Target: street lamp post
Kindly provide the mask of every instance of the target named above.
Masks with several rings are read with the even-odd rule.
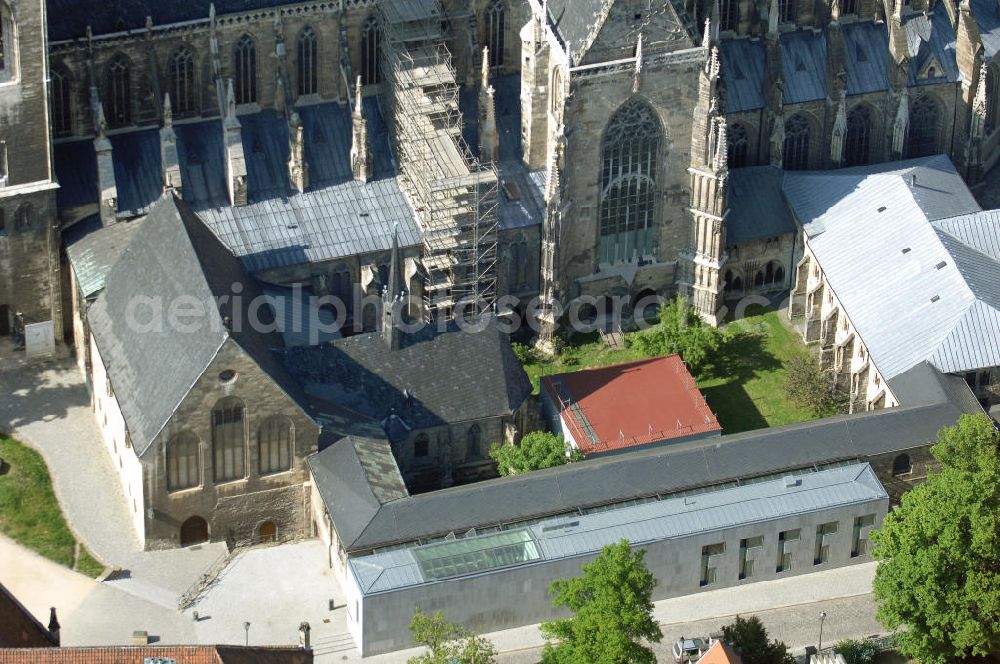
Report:
[[[243,623],[243,625],[245,632],[245,645],[248,646],[249,644],[249,631],[251,624],[249,621]]]
[[[817,650],[818,652],[822,651],[822,644],[823,626],[827,613],[823,610],[819,615],[820,620],[819,637]]]

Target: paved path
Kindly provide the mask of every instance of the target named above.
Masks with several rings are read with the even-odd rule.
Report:
[[[127,577],[114,583],[120,590],[165,606],[176,605],[176,600],[225,549],[224,544],[207,544],[199,547],[157,552],[141,552],[134,532],[126,501],[110,456],[103,444],[91,409],[89,394],[78,369],[71,359],[25,360],[21,354],[11,354],[8,347],[0,346],[0,429],[35,449],[43,456],[52,477],[54,491],[69,525],[76,535],[104,565],[128,569]]]

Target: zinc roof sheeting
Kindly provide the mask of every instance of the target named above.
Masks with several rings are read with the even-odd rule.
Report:
[[[780,37],[784,83],[784,104],[795,104],[825,99],[827,95],[825,65],[827,58],[827,47],[825,38],[822,32],[815,32],[809,29],[783,33]]]
[[[856,95],[887,90],[889,86],[888,79],[888,59],[885,55],[888,51],[888,33],[885,23],[866,21],[846,24],[842,27],[846,50],[847,88],[847,95]]]
[[[725,40],[720,44],[722,55],[722,76],[726,86],[725,105],[725,113],[735,113],[756,110],[764,107],[765,103],[763,89],[765,57],[764,46],[760,40],[744,39]]]
[[[977,248],[977,244],[992,250],[994,242],[983,239],[993,228],[994,216],[972,214],[935,224],[933,219],[943,217],[949,201],[953,212],[972,212],[978,207],[946,157],[936,157],[911,163],[916,167],[864,173],[786,174],[786,195],[805,229],[808,244],[819,263],[833,291],[866,347],[883,378],[889,380],[926,360],[946,374],[1000,365],[1000,262]],[[864,237],[874,251],[857,252],[857,237]],[[843,195],[830,202],[826,185]],[[968,243],[940,228],[947,228],[973,243]]]
[[[961,216],[933,221],[934,227],[953,237],[968,246],[1000,262],[1000,210],[988,210]]]
[[[850,505],[888,501],[888,496],[869,464],[863,463],[795,475],[795,482],[788,486],[783,478],[657,501],[597,513],[544,520],[528,527],[530,542],[537,550],[540,560],[531,560],[534,556],[484,572],[473,571],[466,575],[501,571],[517,564],[530,564],[595,553],[608,544],[624,539],[636,545],[684,537]],[[352,559],[349,563],[365,594],[373,594],[434,581],[424,574],[418,561],[420,552],[428,547],[412,547]],[[517,530],[457,540],[454,544],[474,549],[478,541],[487,544],[500,537],[514,537],[525,531]],[[430,547],[447,547],[453,544],[435,544]]]

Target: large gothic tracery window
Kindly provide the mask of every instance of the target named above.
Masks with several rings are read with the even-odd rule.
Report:
[[[932,155],[938,153],[938,143],[940,131],[940,117],[938,107],[934,100],[927,95],[914,100],[910,110],[906,154],[907,158],[912,158]]]
[[[257,56],[255,42],[251,36],[245,34],[238,41],[234,52],[235,78],[235,100],[237,104],[248,104],[257,102]]]
[[[787,170],[803,170],[808,168],[810,141],[810,128],[808,119],[797,113],[787,120],[785,124],[785,135],[783,147],[783,167]]]
[[[380,32],[377,20],[374,16],[370,16],[365,22],[362,28],[361,49],[362,58],[361,67],[362,84],[367,85],[378,84],[381,79],[379,66]]]
[[[868,107],[860,105],[853,108],[848,114],[845,141],[844,163],[848,166],[864,165],[869,163],[870,159],[871,135],[872,128],[871,115]]]
[[[733,31],[737,30],[739,18],[739,0],[720,0],[720,30],[727,31]]]
[[[51,74],[51,91],[53,130],[56,135],[64,135],[72,133],[72,98],[70,77],[69,73],[60,67],[54,67]]]
[[[656,183],[658,155],[663,132],[661,123],[652,107],[636,98],[627,102],[612,116],[605,133],[602,148],[602,185],[600,219],[600,262],[611,264],[630,261],[653,254],[657,187]]]
[[[174,113],[182,115],[192,113],[195,109],[194,59],[191,51],[186,45],[182,45],[173,54],[170,65],[171,83],[170,93],[171,97],[171,106]]]
[[[730,126],[727,131],[728,145],[728,162],[729,168],[741,168],[747,166],[748,162],[749,144],[749,138],[747,129],[743,124],[737,123]]]
[[[105,113],[106,121],[112,126],[123,126],[131,123],[131,72],[129,63],[124,55],[119,55],[112,60],[108,66],[107,75],[107,88]]]
[[[489,65],[493,68],[503,67],[504,63],[506,18],[506,10],[503,0],[492,0],[485,10],[486,45],[489,50]]]
[[[997,80],[1000,73],[996,65],[992,65],[987,69],[986,78],[986,105],[985,132],[992,132],[998,127],[998,113],[1000,113],[1000,81]]]
[[[298,92],[299,96],[314,94],[318,93],[318,49],[316,33],[310,26],[306,26],[299,35],[298,42],[298,57],[297,68]]]
[[[0,82],[11,80],[16,77],[16,28],[10,8],[6,3],[0,0]]]

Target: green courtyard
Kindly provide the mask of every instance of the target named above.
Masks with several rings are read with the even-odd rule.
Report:
[[[0,469],[0,532],[17,542],[58,563],[91,577],[96,577],[102,573],[104,568],[76,539],[66,523],[52,488],[50,475],[43,459],[38,453],[18,442],[0,435],[0,459],[3,465]]]
[[[801,341],[785,324],[778,311],[758,313],[725,326],[733,331],[737,328],[745,333],[729,335],[695,377],[711,409],[716,413],[725,434],[799,422],[817,418],[819,414],[795,404],[785,394],[786,363],[795,355],[807,352]],[[549,359],[519,349],[519,355],[537,393],[541,376],[642,359],[648,357],[635,348],[610,349],[595,333],[574,336],[557,357]]]

